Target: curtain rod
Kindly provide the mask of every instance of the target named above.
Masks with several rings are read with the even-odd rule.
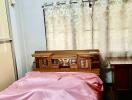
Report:
[[[87,2],[91,4],[93,2],[98,1],[96,0],[82,0],[81,3],[86,3]],[[50,4],[45,3],[42,7],[42,8],[50,6],[53,6],[55,4],[53,3],[48,3]],[[56,5],[65,5],[66,4],[66,0],[65,2],[57,2]],[[69,4],[73,4],[78,3],[78,1],[70,1]]]

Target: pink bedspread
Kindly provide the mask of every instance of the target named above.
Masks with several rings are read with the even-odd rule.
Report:
[[[15,82],[6,89],[4,91],[0,92],[0,100],[100,100],[100,97],[103,90],[102,82],[100,78],[95,74],[91,73],[73,72],[48,72],[44,73],[40,72],[28,72],[24,77]]]

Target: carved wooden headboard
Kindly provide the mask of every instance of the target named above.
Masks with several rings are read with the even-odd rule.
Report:
[[[31,56],[35,57],[35,65],[36,65],[34,70],[45,71],[75,71],[92,72],[98,74],[99,74],[100,68],[100,55],[99,50],[95,49],[91,49],[93,50],[62,50],[46,51],[35,51],[35,53]]]

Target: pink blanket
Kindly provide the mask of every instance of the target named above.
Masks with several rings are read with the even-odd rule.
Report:
[[[100,100],[102,91],[103,91],[103,88],[101,79],[95,74],[91,73],[73,72],[44,72],[46,73],[38,72],[28,72],[24,77],[15,82],[6,89],[4,91],[0,92],[0,100]]]

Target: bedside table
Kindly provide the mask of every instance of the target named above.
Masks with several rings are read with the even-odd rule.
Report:
[[[131,58],[127,59],[129,58],[112,58],[110,59],[109,59],[111,67],[112,65],[113,71],[113,91],[115,92],[115,96],[116,100],[130,100],[132,99],[131,94],[130,96],[131,92],[132,94],[132,60]],[[127,98],[129,99],[126,98],[129,97],[131,98],[131,99]]]

